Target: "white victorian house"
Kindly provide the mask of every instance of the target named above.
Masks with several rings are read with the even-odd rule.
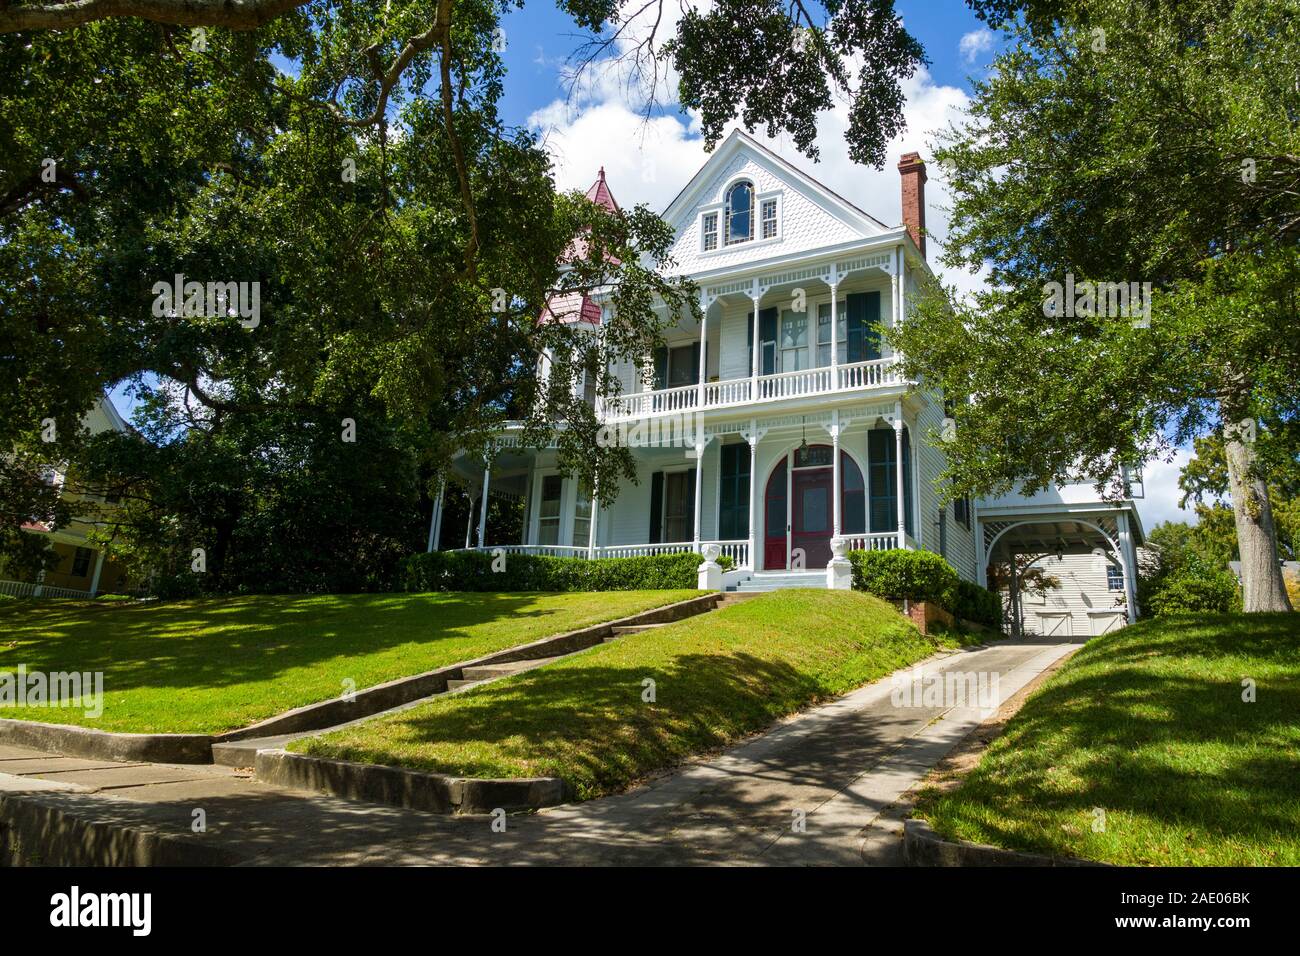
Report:
[[[638,481],[621,487],[614,505],[596,509],[590,491],[557,469],[553,450],[521,447],[518,430],[506,429],[491,462],[463,457],[456,462],[457,478],[481,494],[477,528],[466,528],[466,546],[578,557],[601,557],[718,549],[735,563],[722,582],[727,588],[826,587],[834,538],[850,549],[927,549],[941,554],[965,579],[985,583],[987,566],[1014,553],[1096,554],[1099,548],[1122,575],[1124,602],[1104,598],[1109,615],[1136,606],[1132,571],[1142,530],[1132,501],[1102,502],[1089,487],[1068,486],[1051,495],[946,501],[938,484],[944,453],[925,438],[944,427],[943,400],[900,374],[895,356],[873,327],[891,325],[907,311],[929,269],[925,255],[925,168],[917,153],[906,154],[899,164],[904,222],[889,226],[737,130],[723,142],[662,215],[675,228],[674,260],[701,290],[702,322],[685,316],[669,329],[659,354],[615,368],[623,394],[596,409],[608,432],[634,449]],[[487,493],[522,497],[525,517],[521,542],[484,541]],[[604,319],[600,302],[585,300],[573,312],[596,328]],[[618,208],[602,172],[587,196],[612,209]],[[436,506],[429,544],[441,539],[441,508]],[[1094,626],[1081,620],[1074,629],[1114,626],[1110,619]]]

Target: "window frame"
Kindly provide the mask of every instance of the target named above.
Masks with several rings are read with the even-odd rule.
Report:
[[[718,250],[720,210],[708,210],[701,213],[700,221],[701,233],[701,251],[706,253]]]
[[[87,547],[77,546],[74,551],[70,571],[70,576],[74,577],[83,578],[88,576],[90,571],[91,562],[94,555],[94,551]],[[80,563],[81,570],[77,571]]]
[[[759,208],[759,240],[775,240],[779,235],[779,204],[777,196],[760,197],[758,202]],[[767,215],[767,210],[770,205],[772,212],[770,219]],[[770,221],[772,232],[768,235],[767,228]]]
[[[722,240],[725,248],[755,241],[755,217],[757,201],[757,192],[752,179],[745,177],[729,183],[723,193],[723,231]],[[748,210],[744,213],[747,217],[747,235],[743,238],[733,239],[732,218],[741,214],[732,210],[732,195],[742,187],[747,188],[749,197]]]

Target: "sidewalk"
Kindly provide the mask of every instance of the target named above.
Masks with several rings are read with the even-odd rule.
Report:
[[[895,707],[891,702],[892,681],[888,678],[786,721],[714,758],[687,766],[626,794],[509,819],[506,833],[493,832],[490,817],[444,817],[267,786],[226,767],[112,763],[51,755],[16,747],[0,747],[0,827],[18,837],[22,855],[36,863],[233,863],[295,865],[435,864],[694,865],[887,865],[901,863],[901,813],[887,810],[982,719],[974,707]],[[923,673],[997,672],[1001,701],[1080,644],[1044,640],[1011,642],[938,656],[924,663]],[[192,832],[199,810],[207,831]]]

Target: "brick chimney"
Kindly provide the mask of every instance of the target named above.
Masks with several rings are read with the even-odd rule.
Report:
[[[927,177],[924,164],[918,152],[903,154],[898,165],[901,180],[902,222],[924,258],[926,253],[925,226],[925,185]]]

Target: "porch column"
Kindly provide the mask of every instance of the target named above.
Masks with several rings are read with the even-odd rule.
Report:
[[[1139,613],[1137,603],[1135,579],[1136,570],[1134,550],[1132,546],[1131,533],[1127,514],[1121,512],[1117,517],[1117,526],[1119,533],[1119,546],[1124,582],[1126,598],[1129,610],[1129,623],[1136,621]]]
[[[1016,559],[1017,555],[1014,550],[1009,550],[1010,579],[1009,592],[1011,615],[1012,637],[1017,638],[1022,637],[1022,624],[1020,608],[1019,577],[1017,571]]]
[[[484,477],[480,503],[480,509],[478,527],[477,541],[480,548],[485,547],[485,530],[489,491],[490,477],[490,462],[485,465]]]
[[[760,357],[761,350],[760,333],[760,295],[756,294],[751,296],[753,308],[752,337],[753,344],[752,353],[752,372],[750,396],[751,402],[759,399],[758,381],[761,364]]]
[[[89,593],[92,598],[98,593],[104,561],[104,551],[102,547],[98,550]]]
[[[837,282],[832,282],[830,286],[831,294],[831,336],[830,357],[831,377],[830,388],[837,391],[840,387],[838,368],[838,345]]]
[[[708,307],[702,293],[701,296],[700,353],[697,399],[697,409],[703,409],[705,402],[705,390],[707,378],[707,323]]]
[[[904,494],[903,443],[903,425],[901,403],[896,403],[893,425],[895,433],[896,455],[896,478],[895,483],[897,518],[897,525],[898,547],[903,550],[906,546],[905,507]]]
[[[906,310],[906,247],[900,244],[899,249],[898,301],[898,314],[893,319],[892,325],[895,326],[901,322],[905,316]]]
[[[841,512],[842,508],[841,495],[840,429],[838,409],[833,409],[832,414],[832,424],[829,430],[832,438],[833,476],[833,487],[832,491],[833,507],[833,539],[841,536]]]
[[[757,571],[757,518],[758,480],[756,460],[756,451],[759,438],[755,420],[751,419],[749,434],[745,437],[749,445],[750,455],[749,521],[748,550],[750,567],[751,571]]]
[[[599,509],[598,491],[593,491],[591,502],[591,512],[589,524],[589,531],[588,554],[589,559],[596,557],[597,528]]]
[[[467,524],[465,535],[464,548],[467,549],[471,546],[471,537],[474,524],[474,507],[475,499],[471,492],[466,492],[469,503]]]
[[[693,549],[695,553],[700,553],[702,510],[702,500],[704,452],[708,444],[707,440],[702,442],[697,439],[694,448],[697,465],[695,471]]]
[[[431,552],[437,549],[440,542],[440,535],[445,481],[440,483],[431,514],[431,520],[426,552]]]

